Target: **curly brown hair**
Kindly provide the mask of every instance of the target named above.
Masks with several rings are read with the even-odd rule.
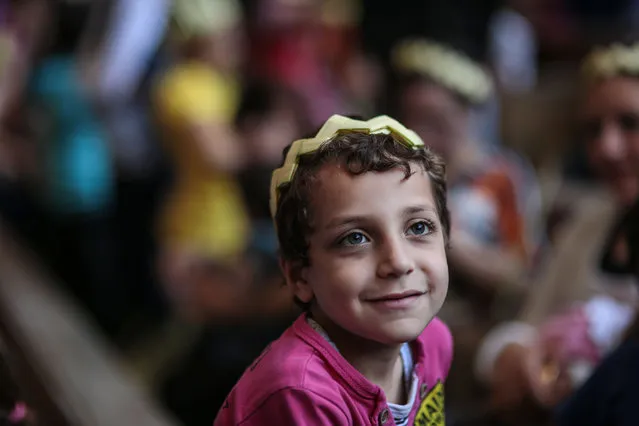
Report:
[[[321,168],[327,164],[339,164],[352,175],[360,175],[369,172],[383,172],[399,167],[403,169],[407,180],[414,172],[414,168],[419,167],[430,176],[437,211],[446,242],[450,231],[450,219],[447,207],[447,197],[445,165],[442,159],[427,147],[416,149],[405,146],[392,134],[370,134],[354,131],[342,131],[320,146],[318,150],[299,156],[298,166],[292,180],[280,186],[275,218],[281,258],[287,261],[296,262],[303,266],[310,265],[308,236],[313,232],[310,207],[313,185]],[[285,156],[291,146],[284,151]]]

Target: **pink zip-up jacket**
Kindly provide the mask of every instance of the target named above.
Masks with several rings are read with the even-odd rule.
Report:
[[[213,426],[228,426],[351,425],[395,425],[382,389],[369,381],[343,358],[336,349],[307,323],[306,316],[302,314],[279,339],[273,342],[247,370],[231,392],[217,416]],[[436,317],[411,345],[414,362],[414,371],[419,381],[419,389],[409,420],[410,425],[444,425],[444,398],[443,383],[447,375],[452,359],[452,337],[446,325]]]

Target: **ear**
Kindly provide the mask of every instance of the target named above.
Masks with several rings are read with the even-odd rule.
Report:
[[[310,303],[314,296],[313,291],[307,280],[307,275],[308,271],[307,267],[302,266],[302,262],[296,262],[280,259],[280,267],[285,278],[286,284],[287,286],[294,296],[304,303]]]

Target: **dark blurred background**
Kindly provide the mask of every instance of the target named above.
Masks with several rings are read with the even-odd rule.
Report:
[[[589,164],[579,113],[583,100],[578,74],[580,60],[593,45],[617,39],[630,40],[639,19],[639,3],[634,0],[79,0],[0,0],[0,211],[3,223],[83,314],[75,320],[91,324],[127,368],[128,373],[160,406],[186,426],[210,425],[230,388],[268,342],[278,337],[298,313],[281,281],[277,257],[277,241],[268,210],[270,172],[280,163],[282,149],[336,113],[370,116],[389,113],[432,138],[431,127],[441,136],[433,144],[449,162],[453,225],[451,294],[441,315],[455,335],[456,353],[446,392],[449,425],[546,424],[562,398],[541,398],[523,376],[522,357],[531,343],[530,330],[574,330],[556,319],[579,305],[609,326],[604,333],[621,337],[634,316],[637,298],[632,278],[601,269],[602,250],[622,208],[598,181]],[[467,103],[448,87],[443,98],[401,73],[392,53],[400,41],[427,38],[467,57],[492,80],[493,91],[482,102]],[[7,413],[31,401],[8,364],[0,373],[0,389],[11,389],[0,400]],[[6,424],[49,424],[35,414]],[[573,373],[570,393],[585,376]]]

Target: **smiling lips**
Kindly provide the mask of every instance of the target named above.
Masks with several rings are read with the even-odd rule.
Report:
[[[426,294],[426,291],[409,290],[401,293],[393,293],[382,296],[369,299],[367,301],[375,306],[392,309],[403,309],[408,308],[422,296]]]

